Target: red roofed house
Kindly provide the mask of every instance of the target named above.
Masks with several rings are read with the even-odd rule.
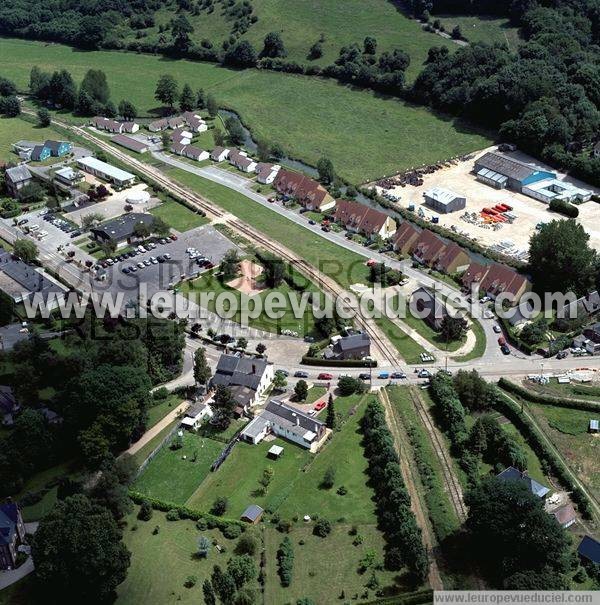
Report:
[[[523,294],[531,289],[531,284],[527,278],[514,270],[502,264],[494,263],[490,267],[487,273],[481,282],[480,289],[493,299],[504,292],[511,295],[513,304],[516,304]]]
[[[496,263],[486,266],[476,263],[471,263],[463,275],[462,280],[463,287],[470,290],[473,284],[479,284],[479,293],[486,295],[495,300],[502,293],[506,293],[511,296],[513,304],[517,304],[519,300],[525,293],[531,289],[531,283],[526,277],[518,273],[513,269],[501,264]]]
[[[446,245],[439,237],[429,230],[425,229],[421,233],[413,245],[412,255],[415,260],[420,263],[430,267],[434,266],[445,251]]]
[[[301,205],[310,210],[325,211],[335,206],[335,201],[324,187],[317,182],[301,174],[282,169],[279,172],[274,182],[274,186],[279,193],[295,198]]]
[[[396,232],[396,224],[393,218],[380,211],[356,202],[345,200],[338,200],[335,212],[335,220],[340,222],[347,230],[359,233],[368,236],[378,235],[385,239],[390,237]]]
[[[453,242],[446,246],[445,250],[435,263],[434,268],[437,270],[447,274],[453,274],[464,270],[468,267],[470,260],[469,255],[459,246]]]
[[[412,249],[414,243],[419,236],[420,232],[414,225],[408,221],[404,221],[397,229],[393,237],[394,249],[404,255],[408,254]]]
[[[489,266],[483,265],[475,262],[471,262],[462,276],[461,279],[464,290],[471,290],[472,284],[479,284],[485,276],[489,270]]]

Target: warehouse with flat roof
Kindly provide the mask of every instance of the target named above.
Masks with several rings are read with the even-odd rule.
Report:
[[[457,194],[450,190],[439,187],[434,187],[423,193],[426,205],[441,214],[449,213],[464,209],[466,206],[466,198]]]
[[[124,187],[132,185],[136,179],[134,175],[91,156],[87,156],[77,160],[77,166],[83,170],[102,179],[110,182],[119,187]]]
[[[523,188],[527,186],[543,180],[552,179],[556,179],[556,174],[525,163],[513,158],[508,157],[494,152],[487,152],[475,161],[474,166],[474,170],[477,180],[498,189],[502,189],[507,188],[518,192],[522,192]]]

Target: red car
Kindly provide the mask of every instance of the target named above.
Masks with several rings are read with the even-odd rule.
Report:
[[[506,345],[506,341],[504,337],[500,337],[499,339],[498,337],[498,345],[502,347],[502,346]]]
[[[176,235],[172,234],[169,236],[172,241],[175,241],[179,238]]]
[[[324,401],[319,401],[314,407],[315,411],[320,411],[326,406],[326,402]]]
[[[318,375],[318,379],[321,380],[331,380],[333,379],[333,375],[329,373],[321,373]]]
[[[369,267],[374,266],[377,262],[376,260],[372,259],[371,259],[367,261],[366,265]]]

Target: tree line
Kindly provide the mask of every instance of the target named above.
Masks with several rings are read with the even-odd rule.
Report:
[[[394,447],[393,439],[386,423],[384,409],[378,401],[372,400],[368,404],[361,422],[361,429],[364,437],[363,444],[368,462],[368,472],[376,497],[379,524],[384,534],[386,542],[384,564],[389,570],[398,570],[404,567],[408,569],[415,583],[420,584],[427,578],[429,566],[428,556],[422,541],[421,530],[418,526],[411,508],[411,501],[400,471],[398,456]]]

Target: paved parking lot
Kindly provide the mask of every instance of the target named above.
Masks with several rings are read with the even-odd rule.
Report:
[[[165,244],[158,244],[155,249],[124,260],[106,269],[107,279],[98,285],[97,290],[102,291],[108,290],[114,294],[121,292],[126,292],[125,302],[130,299],[137,300],[140,285],[145,284],[147,296],[151,297],[157,292],[166,290],[183,279],[199,275],[207,269],[198,266],[195,261],[191,261],[185,249],[194,247],[214,265],[218,265],[227,251],[238,247],[211,225],[204,225],[179,235],[177,241],[170,241]],[[140,268],[134,273],[126,274],[122,272],[123,267],[129,267],[150,258],[164,255],[166,252],[172,257],[166,262]]]

